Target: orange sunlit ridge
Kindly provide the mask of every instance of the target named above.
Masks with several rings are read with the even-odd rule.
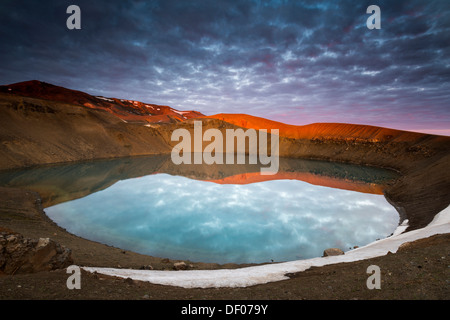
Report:
[[[370,141],[374,142],[391,140],[400,141],[414,141],[427,135],[427,134],[415,132],[392,129],[374,126],[342,123],[316,123],[305,125],[291,125],[245,114],[217,114],[204,117],[205,118],[218,119],[243,128],[262,129],[279,129],[279,136],[295,139],[316,139],[320,138],[341,139],[347,140],[358,139]]]

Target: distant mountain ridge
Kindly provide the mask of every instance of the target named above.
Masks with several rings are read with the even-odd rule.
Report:
[[[352,124],[344,123],[315,123],[304,125],[291,125],[267,119],[246,114],[222,114],[207,116],[206,118],[218,119],[243,128],[250,128],[258,130],[263,129],[269,130],[278,128],[280,136],[292,139],[325,140],[330,139],[337,139],[351,141],[381,142],[394,141],[398,142],[405,141],[416,141],[432,135],[417,132],[407,131],[367,125]]]
[[[93,109],[104,110],[114,115],[127,122],[164,123],[173,123],[204,116],[202,113],[195,111],[179,111],[168,106],[145,103],[138,101],[97,96],[94,96],[84,92],[65,88],[36,80],[32,80],[6,85],[0,86],[0,92],[29,97],[68,103],[82,106]]]
[[[292,139],[301,139],[318,140],[337,139],[350,141],[361,140],[369,142],[406,141],[416,141],[431,135],[420,133],[374,126],[342,123],[316,123],[305,125],[290,125],[247,114],[228,114],[224,113],[207,116],[197,111],[192,110],[186,111],[180,111],[165,105],[158,105],[132,100],[114,98],[99,96],[94,96],[84,92],[65,88],[36,80],[32,80],[0,86],[0,92],[21,96],[73,104],[86,107],[91,109],[107,111],[125,122],[140,123],[146,124],[171,123],[183,122],[190,119],[201,118],[217,119],[243,128],[254,129],[278,129],[280,136]]]

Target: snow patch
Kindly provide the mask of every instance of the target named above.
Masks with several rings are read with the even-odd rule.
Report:
[[[394,229],[393,236],[394,236],[398,235],[402,233],[406,230],[408,226],[408,221],[409,223],[408,219],[405,219],[396,229],[395,231]]]
[[[185,113],[190,113],[190,111],[179,111],[172,109],[172,111],[180,115],[187,114]]]
[[[96,96],[96,98],[107,101],[112,102],[114,102],[114,100],[100,96]]]

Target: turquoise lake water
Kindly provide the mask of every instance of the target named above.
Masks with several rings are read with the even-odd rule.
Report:
[[[382,196],[313,185],[298,180],[279,180],[240,185],[226,185],[163,173],[121,180],[104,189],[75,200],[60,203],[44,209],[48,216],[60,226],[72,233],[85,238],[129,250],[163,258],[222,263],[253,263],[289,261],[321,256],[325,248],[336,247],[346,251],[355,245],[361,246],[390,235],[398,225],[399,219],[397,211]]]

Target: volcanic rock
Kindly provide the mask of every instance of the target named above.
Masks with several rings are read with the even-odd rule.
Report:
[[[337,248],[329,248],[323,251],[323,257],[331,256],[344,255],[344,253],[341,249]]]
[[[187,266],[185,262],[181,261],[182,262],[178,262],[174,263],[173,268],[175,270],[186,270],[187,268]]]
[[[0,231],[0,270],[6,274],[25,273],[30,273],[42,271],[46,271],[65,268],[73,263],[71,255],[71,250],[48,238],[33,239],[25,238],[22,235],[5,231]]]

